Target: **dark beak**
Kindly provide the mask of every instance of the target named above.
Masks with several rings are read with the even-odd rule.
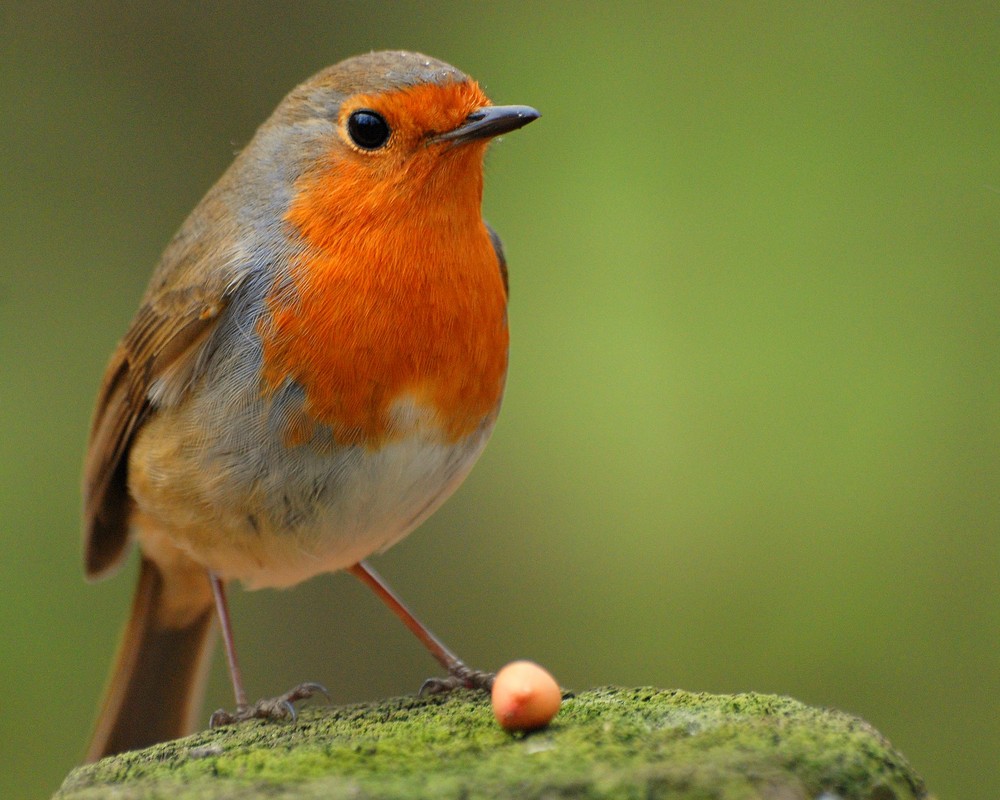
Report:
[[[430,142],[442,142],[458,144],[483,139],[488,139],[520,128],[538,118],[540,114],[536,109],[526,106],[515,106],[485,106],[471,113],[460,126],[450,131],[431,137]]]

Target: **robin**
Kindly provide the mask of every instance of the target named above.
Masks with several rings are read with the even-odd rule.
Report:
[[[492,675],[469,669],[418,621],[363,559],[389,547],[417,527],[458,487],[483,449],[498,417],[505,380],[508,349],[506,264],[499,238],[481,218],[484,154],[490,139],[536,120],[538,112],[526,106],[494,106],[474,80],[447,64],[417,53],[395,51],[364,54],[325,69],[290,92],[180,228],[163,255],[134,319],[111,359],[99,393],[84,468],[84,545],[87,577],[101,578],[121,564],[134,538],[141,553],[137,590],[88,752],[88,760],[185,735],[195,727],[217,616],[236,698],[236,711],[213,714],[212,724],[295,714],[290,704],[324,689],[309,682],[271,700],[248,704],[233,641],[224,588],[236,579],[249,588],[292,586],[315,575],[345,569],[374,590],[432,652],[449,676],[429,683],[432,691],[459,685],[489,687]]]

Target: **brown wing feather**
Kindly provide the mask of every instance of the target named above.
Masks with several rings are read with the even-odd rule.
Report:
[[[252,272],[254,264],[245,258],[247,243],[226,198],[242,196],[231,188],[236,184],[245,187],[253,182],[254,172],[246,173],[253,157],[245,150],[187,219],[167,247],[155,271],[140,308],[107,367],[96,406],[84,468],[84,546],[87,577],[98,577],[120,563],[127,541],[131,505],[127,485],[128,450],[146,418],[160,407],[177,403],[184,396],[199,367],[202,347],[229,301]]]
[[[486,227],[498,260],[499,268],[503,282],[505,294],[509,296],[508,273],[507,263],[504,250],[501,239],[495,230],[487,222]]]
[[[154,381],[169,377],[172,393],[179,396],[190,380],[202,345],[215,324],[224,303],[224,297],[207,297],[204,291],[180,290],[161,294],[155,305],[148,303],[141,308],[107,367],[95,410],[84,468],[84,558],[87,577],[100,577],[120,562],[127,542],[131,503],[127,488],[128,450],[135,435],[152,409],[149,394]]]

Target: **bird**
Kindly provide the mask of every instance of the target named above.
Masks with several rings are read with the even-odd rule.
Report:
[[[507,265],[500,238],[482,218],[483,164],[489,142],[540,117],[531,106],[494,105],[477,82],[448,63],[412,51],[374,51],[346,59],[313,75],[284,98],[168,242],[134,317],[106,367],[93,415],[83,470],[83,551],[87,579],[103,578],[122,565],[134,545],[140,553],[136,591],[87,750],[87,761],[182,736],[195,730],[216,629],[221,632],[237,709],[212,714],[211,725],[294,715],[294,702],[325,691],[319,683],[304,683],[281,695],[251,705],[243,684],[227,602],[227,587],[236,581],[248,589],[289,587],[321,574],[344,570],[363,581],[417,636],[449,674],[428,684],[432,692],[460,685],[488,688],[493,675],[469,668],[420,622],[365,559],[401,540],[438,508],[466,477],[494,429],[504,392],[508,360]]]

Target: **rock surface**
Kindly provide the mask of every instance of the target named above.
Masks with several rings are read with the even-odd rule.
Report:
[[[549,728],[529,735],[507,735],[494,721],[487,696],[466,692],[431,698],[405,697],[356,706],[304,708],[295,724],[255,722],[196,735],[77,768],[67,778],[55,797],[61,800],[168,798],[175,800],[222,798],[493,798],[618,798],[826,800],[905,800],[930,797],[922,781],[890,743],[864,721],[840,712],[811,708],[789,698],[757,694],[713,695],[663,689],[606,687],[570,696]]]

